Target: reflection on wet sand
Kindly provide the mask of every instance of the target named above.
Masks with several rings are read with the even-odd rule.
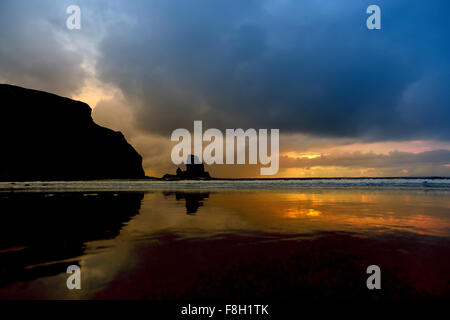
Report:
[[[263,298],[296,299],[345,298],[395,298],[450,297],[449,281],[450,259],[450,203],[447,191],[428,192],[409,190],[391,191],[312,189],[299,191],[215,192],[175,192],[83,194],[3,194],[0,203],[5,222],[2,226],[0,257],[2,264],[0,298],[87,298],[190,299]],[[70,291],[65,288],[65,268],[72,263],[80,264],[83,274],[82,291]],[[377,263],[383,271],[383,290],[378,292],[367,291],[365,267]]]
[[[165,191],[162,193],[166,196],[176,195],[175,196],[176,200],[185,200],[186,212],[188,214],[194,214],[198,211],[199,207],[203,206],[203,203],[205,199],[209,198],[209,192],[182,192],[178,191],[172,192],[174,191]]]
[[[60,273],[70,263],[77,264],[77,258],[83,255],[86,242],[102,239],[110,239],[116,237],[125,223],[129,221],[134,215],[138,214],[143,197],[143,193],[107,193],[6,193],[0,194],[0,209],[2,222],[0,226],[0,255],[2,268],[0,274],[0,286],[19,280],[30,280]]]

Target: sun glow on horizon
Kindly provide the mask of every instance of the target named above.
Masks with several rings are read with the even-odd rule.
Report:
[[[286,152],[281,154],[281,156],[285,156],[290,158],[301,159],[313,159],[318,158],[322,156],[322,154],[310,153],[301,153],[293,151],[289,151],[291,152]]]

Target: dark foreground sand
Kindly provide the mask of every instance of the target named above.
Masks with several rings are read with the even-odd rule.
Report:
[[[450,298],[450,241],[429,237],[409,237],[405,233],[400,240],[397,236],[386,236],[375,239],[366,239],[343,233],[324,233],[311,238],[307,237],[269,234],[249,237],[228,235],[202,241],[197,239],[174,241],[171,235],[161,236],[159,245],[139,247],[139,264],[113,281],[110,285],[94,297],[101,299],[191,299],[208,300],[245,299],[281,300],[286,299],[395,299]],[[382,290],[368,290],[366,286],[366,268],[376,262],[382,270]]]

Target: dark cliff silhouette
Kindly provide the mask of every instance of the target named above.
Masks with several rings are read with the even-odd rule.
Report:
[[[49,180],[127,179],[141,178],[145,177],[141,157],[125,139],[121,133],[96,125],[91,116],[91,109],[87,104],[45,92],[28,89],[10,85],[0,84],[0,140],[1,155],[0,160],[0,181]]]
[[[211,179],[210,175],[204,168],[204,163],[195,163],[196,155],[188,155],[188,161],[186,161],[186,170],[184,171],[177,167],[176,174],[177,175],[165,174],[162,179],[171,180],[180,180],[187,179],[200,180],[204,180]]]

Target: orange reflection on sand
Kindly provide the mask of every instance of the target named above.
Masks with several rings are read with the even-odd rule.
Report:
[[[320,215],[322,213],[321,212],[315,209],[309,208],[299,208],[297,209],[287,209],[287,210],[283,212],[284,216],[284,217],[289,218],[295,219],[303,216],[316,217]]]
[[[231,212],[234,219],[245,221],[246,226],[263,231],[268,227],[275,227],[289,233],[343,230],[353,232],[388,231],[396,231],[400,230],[422,234],[448,236],[450,228],[450,219],[448,215],[450,205],[446,198],[438,194],[411,193],[407,191],[395,192],[368,190],[316,190],[302,192],[289,191],[285,192],[269,192],[219,193],[211,195],[210,199],[205,203],[205,207],[212,206],[224,213]]]

